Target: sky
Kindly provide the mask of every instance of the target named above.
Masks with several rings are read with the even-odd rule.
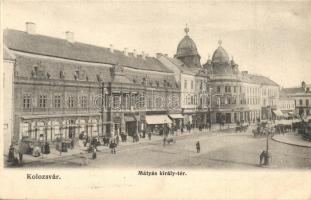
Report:
[[[218,40],[222,40],[222,46],[239,65],[239,69],[250,73],[264,75],[270,78],[283,87],[299,86],[302,80],[311,83],[311,1],[288,2],[282,1],[266,2],[244,1],[224,1],[220,2],[210,1],[140,1],[67,1],[63,0],[45,1],[14,1],[4,1],[2,24],[3,28],[11,28],[25,31],[25,22],[30,21],[36,23],[37,34],[47,35],[62,38],[64,38],[67,30],[74,32],[74,37],[76,41],[107,47],[111,44],[117,49],[122,50],[126,48],[130,51],[136,49],[138,53],[145,52],[152,56],[159,52],[174,56],[178,44],[185,34],[184,29],[187,23],[190,30],[189,34],[196,44],[203,64],[213,53],[218,46]]]

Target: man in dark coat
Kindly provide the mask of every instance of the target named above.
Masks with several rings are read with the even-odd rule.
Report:
[[[262,153],[260,155],[260,165],[262,165],[262,161],[264,160],[266,155],[266,151],[262,151]]]

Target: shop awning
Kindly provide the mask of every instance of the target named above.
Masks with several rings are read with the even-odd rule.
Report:
[[[166,115],[146,115],[145,120],[146,118],[146,123],[149,124],[167,124],[172,123],[171,119],[168,119],[170,118]]]
[[[125,114],[124,119],[124,121],[127,122],[131,122],[136,121],[136,118],[135,117],[131,115],[127,116]]]
[[[173,119],[182,119],[185,117],[181,114],[170,114],[169,117]]]
[[[275,110],[272,110],[272,111],[275,115],[280,117],[284,115],[283,114],[279,109]]]

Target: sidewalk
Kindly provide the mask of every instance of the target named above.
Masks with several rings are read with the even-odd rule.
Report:
[[[286,144],[298,146],[303,147],[311,148],[311,142],[304,140],[301,135],[296,134],[292,133],[286,133],[288,134],[280,135],[276,135],[272,137],[272,139],[278,142],[284,143]]]

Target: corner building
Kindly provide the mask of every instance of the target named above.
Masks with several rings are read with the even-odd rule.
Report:
[[[222,42],[218,41],[219,46],[214,52],[211,60],[210,57],[204,65],[204,68],[208,70],[209,76],[209,82],[208,80],[211,111],[211,119],[212,123],[218,123],[223,122],[227,123],[246,122],[254,122],[258,119],[265,119],[272,118],[273,113],[277,110],[277,103],[279,96],[279,86],[273,81],[266,77],[259,75],[253,75],[245,71],[240,72],[238,64],[237,65],[233,59],[230,60],[227,52],[222,46]]]

